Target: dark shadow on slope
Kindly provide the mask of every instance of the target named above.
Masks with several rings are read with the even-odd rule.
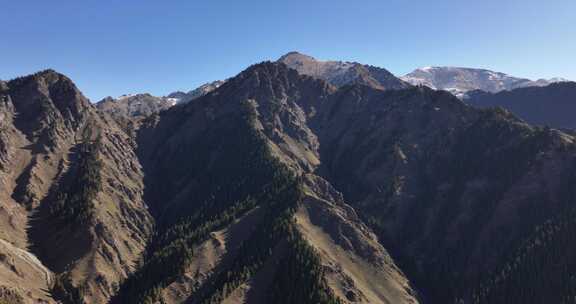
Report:
[[[88,225],[82,227],[53,215],[51,209],[59,194],[65,192],[67,187],[78,177],[79,171],[78,163],[79,155],[78,146],[74,146],[69,153],[70,168],[54,183],[47,196],[42,200],[37,208],[33,212],[29,220],[29,226],[27,231],[30,242],[30,250],[51,270],[57,273],[63,272],[67,270],[67,266],[82,257],[88,252],[92,242],[92,237],[87,229]]]

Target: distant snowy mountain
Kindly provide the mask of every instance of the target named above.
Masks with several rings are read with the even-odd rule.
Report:
[[[185,103],[207,94],[211,92],[221,86],[226,81],[218,80],[208,83],[204,84],[197,88],[186,93],[180,91],[174,92],[168,95],[167,98],[171,98],[178,103]]]
[[[400,78],[413,85],[423,85],[431,88],[449,91],[460,98],[466,98],[467,92],[477,90],[493,93],[525,87],[540,86],[546,86],[552,83],[567,81],[564,79],[558,78],[533,80],[515,77],[503,73],[482,69],[455,67],[424,67],[416,70]]]

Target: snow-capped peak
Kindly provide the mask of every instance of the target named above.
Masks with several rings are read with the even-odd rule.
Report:
[[[447,90],[462,98],[466,98],[467,92],[475,90],[480,90],[493,93],[506,90],[512,90],[517,88],[533,86],[545,86],[555,82],[567,81],[560,78],[555,78],[547,80],[543,79],[535,81],[528,79],[515,77],[499,72],[483,69],[455,67],[422,67],[400,78],[413,85],[424,85],[434,89]]]

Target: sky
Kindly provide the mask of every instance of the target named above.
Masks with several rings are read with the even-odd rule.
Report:
[[[329,0],[255,0],[164,0],[53,0],[0,0],[0,79],[7,80],[48,68],[52,68],[70,77],[91,101],[97,101],[104,97],[146,92],[161,96],[177,90],[188,91],[204,83],[233,76],[252,64],[267,60],[275,60],[289,51],[298,51],[323,60],[355,61],[386,68],[398,76],[423,66],[460,66],[486,68],[532,79],[558,77],[576,80],[576,0],[373,0],[351,1]]]

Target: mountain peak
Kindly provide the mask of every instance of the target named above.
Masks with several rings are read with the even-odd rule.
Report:
[[[64,75],[51,68],[49,68],[40,71],[34,74],[42,76],[51,75]]]
[[[408,87],[409,85],[396,77],[391,73],[385,69],[373,66],[361,64],[356,62],[332,61],[322,61],[310,56],[296,52],[291,52],[279,58],[278,62],[286,64],[289,68],[294,69],[301,74],[310,76],[324,80],[338,87],[351,84],[360,84],[369,86],[378,89],[399,89]]]
[[[63,74],[56,71],[52,69],[47,69],[35,73],[30,75],[19,77],[11,80],[7,83],[11,86],[17,86],[26,83],[30,81],[38,81],[42,80],[44,82],[49,85],[59,81],[62,81],[75,88],[75,86],[72,80]]]
[[[74,108],[73,112],[77,112],[90,106],[90,102],[80,91],[72,80],[66,76],[52,69],[46,69],[27,76],[19,77],[11,80],[7,83],[7,87],[13,92],[21,92],[22,95],[17,98],[12,98],[16,104],[29,105],[43,103],[53,103],[59,109],[64,112],[66,108]],[[43,98],[38,97],[43,95]]]
[[[273,99],[282,98],[302,85],[306,87],[319,89],[323,91],[330,91],[334,90],[333,86],[328,82],[318,78],[311,77],[308,75],[299,73],[285,64],[280,62],[275,62],[265,61],[260,63],[252,65],[236,76],[226,81],[226,85],[219,89],[224,91],[241,89],[247,93],[250,98],[256,98],[260,97],[263,99],[271,98]]]
[[[283,56],[281,57],[297,56],[306,56],[311,57],[309,56],[304,54],[297,51],[291,51],[287,53]]]
[[[317,59],[311,56],[295,51],[291,51],[278,59],[278,62],[284,62],[282,63],[288,64],[292,62],[299,62],[314,61],[318,61]]]

